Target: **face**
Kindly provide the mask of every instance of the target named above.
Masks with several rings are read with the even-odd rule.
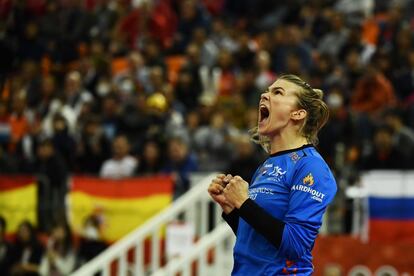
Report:
[[[27,225],[23,224],[22,224],[19,229],[18,234],[19,238],[23,241],[26,242],[30,240],[31,233],[29,227]]]
[[[267,136],[275,136],[285,129],[291,127],[291,123],[294,118],[294,112],[300,109],[297,106],[297,98],[296,94],[299,88],[298,86],[288,81],[281,79],[279,79],[270,86],[267,91],[262,94],[259,105],[258,131],[260,135]]]
[[[121,158],[127,155],[129,151],[129,144],[126,138],[124,137],[119,137],[115,139],[113,143],[113,147],[114,157],[119,158]]]
[[[66,232],[63,226],[58,226],[54,228],[52,232],[52,235],[55,240],[64,240],[66,236]]]
[[[179,162],[185,159],[185,158],[187,154],[187,146],[181,142],[175,140],[171,140],[169,143],[169,155],[170,159],[174,162]]]
[[[150,142],[146,144],[144,150],[144,158],[148,161],[156,161],[159,156],[159,149],[157,145],[153,142]]]

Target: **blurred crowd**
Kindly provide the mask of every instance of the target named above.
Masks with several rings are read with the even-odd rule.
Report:
[[[221,171],[240,175],[248,180],[266,154],[249,140],[249,130],[257,125],[257,106],[260,95],[282,73],[296,74],[307,80],[311,86],[322,89],[331,112],[330,120],[319,136],[319,149],[334,171],[341,189],[356,182],[361,171],[373,169],[414,169],[414,139],[414,0],[305,0],[283,1],[248,0],[0,0],[0,173],[25,173],[39,175],[47,194],[53,194],[58,210],[66,191],[66,179],[71,174],[90,174],[110,178],[117,178],[158,173],[172,173],[176,182],[175,195],[179,196],[189,188],[189,172]],[[340,218],[345,218],[343,201],[337,209]]]
[[[47,276],[55,275],[58,276],[69,275],[78,267],[90,260],[105,249],[108,245],[100,239],[99,232],[99,218],[94,216],[88,217],[85,223],[83,232],[77,239],[73,236],[69,225],[63,221],[56,221],[50,231],[49,236],[40,236],[33,225],[28,221],[21,222],[13,239],[7,239],[5,234],[7,229],[7,223],[5,219],[0,216],[0,274],[7,276],[34,276],[38,275]]]

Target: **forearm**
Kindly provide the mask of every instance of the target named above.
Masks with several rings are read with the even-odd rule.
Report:
[[[237,232],[239,220],[239,213],[238,209],[234,208],[231,212],[227,214],[224,212],[222,213],[222,217],[228,224],[232,229],[235,235],[237,235]]]
[[[240,207],[238,210],[238,216],[242,218],[259,233],[265,237],[268,241],[278,248],[279,248],[281,243],[285,224],[284,222],[273,217],[269,213],[259,206],[251,199],[247,199]]]

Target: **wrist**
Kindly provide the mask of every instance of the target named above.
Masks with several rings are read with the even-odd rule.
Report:
[[[228,207],[223,207],[222,209],[225,214],[227,214],[231,213],[234,209],[234,207],[226,206]]]
[[[234,207],[227,204],[220,204],[220,205],[222,209],[225,214],[228,214],[234,210]]]
[[[246,200],[250,198],[248,197],[246,197],[236,203],[235,206],[237,209],[241,209],[240,208],[243,204],[243,202],[244,204]]]

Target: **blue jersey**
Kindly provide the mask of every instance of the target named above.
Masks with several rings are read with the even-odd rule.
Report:
[[[281,244],[279,248],[270,243],[267,239],[256,231],[240,217],[237,232],[237,237],[234,249],[234,266],[232,275],[236,276],[290,275],[311,275],[313,271],[312,258],[311,252],[320,227],[322,223],[322,218],[327,206],[333,199],[337,189],[335,180],[327,164],[313,146],[307,145],[297,149],[280,152],[270,156],[257,170],[249,187],[249,197],[258,205],[275,218],[285,223]]]

